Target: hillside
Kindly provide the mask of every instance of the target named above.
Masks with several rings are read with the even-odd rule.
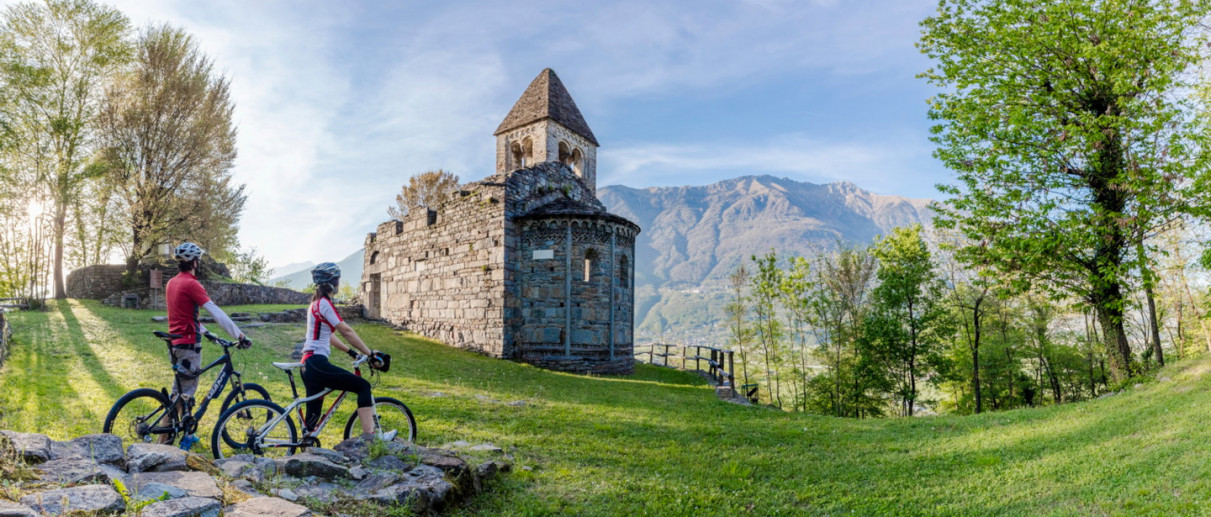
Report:
[[[364,265],[364,250],[360,249],[336,263],[342,270],[342,278],[346,279],[345,284],[350,285],[357,288],[360,282]],[[299,263],[304,265],[299,269],[271,278],[267,283],[274,284],[280,281],[286,281],[289,287],[296,290],[305,288],[312,283],[310,272],[315,263]]]
[[[1211,359],[1194,358],[1160,371],[1161,379],[1112,397],[1081,403],[963,417],[949,416],[875,420],[846,420],[724,404],[696,376],[642,365],[631,377],[585,377],[546,371],[451,348],[373,324],[355,323],[356,330],[370,343],[397,358],[375,390],[404,400],[418,417],[419,443],[438,445],[456,440],[495,443],[514,456],[517,469],[488,487],[486,495],[450,512],[456,515],[804,515],[1189,515],[1206,513],[1205,501],[1211,498],[1211,427],[1204,425],[1211,408]],[[129,388],[164,386],[171,379],[162,343],[150,336],[152,312],[107,308],[93,302],[51,302],[51,311],[12,313],[16,343],[0,374],[0,429],[41,432],[60,438],[97,430],[108,406]],[[285,376],[268,362],[285,358],[303,328],[296,323],[248,329],[255,346],[237,358],[246,378],[267,385],[277,401],[289,393]],[[213,415],[200,424],[209,430]]]
[[[811,256],[836,247],[838,243],[863,244],[897,226],[932,222],[931,201],[870,193],[847,181],[818,185],[765,175],[741,177],[704,186],[636,188],[609,186],[599,189],[598,196],[610,211],[633,220],[644,229],[636,244],[636,330],[638,342],[661,339],[695,341],[719,340],[721,332],[716,326],[727,298],[725,279],[741,262],[750,262],[751,256],[775,249],[781,255]]]

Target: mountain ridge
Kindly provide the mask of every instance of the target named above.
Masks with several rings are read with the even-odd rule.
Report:
[[[917,223],[932,227],[932,200],[873,193],[845,180],[820,185],[768,175],[747,175],[706,185],[638,188],[611,185],[598,189],[598,196],[611,212],[635,221],[644,229],[636,243],[636,336],[638,342],[667,339],[695,342],[717,341],[723,337],[719,325],[726,300],[726,278],[737,266],[773,249],[782,257],[794,255],[810,256],[835,249],[840,245],[864,245],[893,228]]]

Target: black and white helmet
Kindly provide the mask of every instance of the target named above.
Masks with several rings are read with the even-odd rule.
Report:
[[[341,272],[339,266],[334,263],[326,262],[315,266],[311,272],[313,281],[317,286],[327,284],[335,284],[340,278]]]
[[[204,252],[199,246],[193,243],[187,242],[177,247],[174,252],[174,256],[178,261],[187,262],[195,260],[201,257]]]

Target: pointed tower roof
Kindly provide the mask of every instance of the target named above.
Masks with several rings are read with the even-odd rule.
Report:
[[[569,93],[553,70],[547,67],[532,81],[493,135],[497,135],[537,121],[549,118],[590,141],[593,145],[599,145]]]

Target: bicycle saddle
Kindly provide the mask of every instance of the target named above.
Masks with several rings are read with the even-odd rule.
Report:
[[[283,370],[288,370],[300,368],[305,365],[304,363],[290,362],[273,362],[272,365],[279,368]]]
[[[167,340],[176,339],[183,337],[183,336],[176,334],[172,334],[160,331],[154,331],[153,333],[156,337]]]

